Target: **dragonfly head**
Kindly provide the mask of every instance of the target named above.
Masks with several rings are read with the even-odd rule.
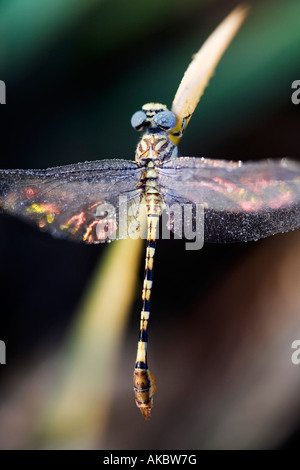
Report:
[[[166,106],[159,103],[148,103],[143,106],[141,110],[134,113],[131,119],[131,124],[134,129],[139,131],[148,129],[152,131],[154,130],[156,131],[160,130],[164,131],[168,131],[172,129],[176,126],[177,122],[176,116],[172,112],[168,110]]]

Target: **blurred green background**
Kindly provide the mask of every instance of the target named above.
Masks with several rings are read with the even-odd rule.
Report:
[[[300,414],[300,371],[291,362],[291,342],[300,338],[300,234],[295,232],[248,244],[207,245],[199,252],[184,251],[184,241],[159,241],[157,249],[150,332],[149,365],[157,380],[158,393],[155,397],[152,422],[144,422],[134,404],[132,382],[144,261],[140,243],[117,242],[109,246],[83,246],[57,240],[7,216],[0,216],[0,273],[1,311],[0,338],[7,344],[7,365],[0,368],[0,448],[97,448],[120,449],[289,448],[299,444]],[[157,101],[170,105],[191,56],[237,3],[232,1],[162,0],[149,3],[136,0],[3,0],[0,4],[0,79],[6,82],[7,104],[0,109],[1,129],[1,168],[40,168],[103,158],[133,158],[139,136],[130,128],[130,116],[146,102]],[[191,121],[180,147],[181,155],[237,159],[299,157],[299,108],[291,103],[291,83],[300,77],[300,3],[296,0],[251,1],[251,13],[222,60]]]

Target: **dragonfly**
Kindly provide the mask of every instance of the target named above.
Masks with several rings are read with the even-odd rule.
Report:
[[[134,390],[136,403],[145,419],[150,420],[154,394],[156,390],[155,380],[148,367],[147,353],[153,266],[159,221],[164,209],[176,204],[180,207],[191,204],[202,207],[204,241],[221,243],[256,240],[300,227],[300,164],[289,159],[240,162],[178,155],[178,144],[206,86],[221,56],[241,25],[247,13],[243,7],[237,7],[221,24],[197,53],[187,70],[176,94],[170,111],[164,104],[152,102],[146,104],[131,117],[132,128],[144,132],[137,146],[134,161],[118,159],[103,160],[74,164],[41,170],[33,169],[0,170],[0,210],[35,224],[42,230],[46,230],[56,237],[92,244],[107,242],[128,236],[129,221],[134,221],[133,232],[140,229],[139,215],[143,204],[146,212],[147,230],[145,265],[139,335],[134,374]],[[178,235],[182,235],[181,227],[169,210],[169,229]],[[120,198],[126,199],[125,212],[116,210],[120,205]],[[122,228],[125,213],[126,230]]]

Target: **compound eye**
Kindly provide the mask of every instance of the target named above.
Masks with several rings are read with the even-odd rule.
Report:
[[[138,131],[142,130],[144,125],[147,118],[146,113],[142,111],[138,111],[134,113],[131,119],[131,124],[134,129]]]
[[[153,122],[159,127],[165,130],[173,129],[176,126],[177,122],[176,116],[170,111],[164,111],[157,113],[153,118]]]

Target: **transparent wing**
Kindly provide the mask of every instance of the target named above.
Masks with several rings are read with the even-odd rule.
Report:
[[[216,242],[251,241],[300,227],[300,163],[285,159],[279,160],[267,160],[247,163],[189,157],[182,157],[169,161],[162,165],[159,175],[159,184],[166,204],[170,206],[175,203],[185,203],[204,204],[205,230],[204,236],[205,241]],[[170,227],[174,232],[174,225],[171,219]]]
[[[138,210],[140,196],[136,186],[141,176],[141,171],[134,162],[123,160],[103,160],[98,161],[74,164],[42,170],[0,170],[0,209],[21,218],[35,223],[43,230],[49,231],[53,236],[91,243],[98,243],[126,236],[127,210],[127,202],[136,209],[134,213],[131,209],[131,218],[135,217]],[[121,212],[126,218],[120,231],[120,216]],[[123,198],[120,205],[120,195]]]

